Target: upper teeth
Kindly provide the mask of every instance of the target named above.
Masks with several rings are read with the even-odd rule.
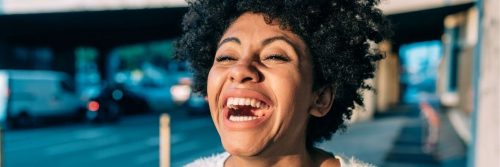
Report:
[[[237,106],[242,106],[246,105],[247,106],[251,106],[255,108],[267,108],[267,105],[264,103],[256,99],[250,98],[238,98],[230,97],[232,98],[228,98],[227,103],[226,103],[229,108],[233,108],[233,109]]]

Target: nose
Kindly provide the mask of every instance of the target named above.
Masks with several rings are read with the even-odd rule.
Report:
[[[260,75],[257,69],[253,64],[252,66],[252,62],[239,62],[232,67],[230,73],[230,78],[231,82],[241,83],[250,82],[259,82],[260,80]]]

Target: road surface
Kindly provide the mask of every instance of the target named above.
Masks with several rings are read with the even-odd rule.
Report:
[[[4,141],[4,153],[5,167],[28,167],[39,166],[62,167],[107,167],[111,166],[130,167],[159,167],[159,119],[157,115],[150,114],[125,117],[119,123],[109,124],[103,124],[75,123],[28,129],[6,131]],[[223,151],[216,131],[209,116],[189,117],[183,114],[173,114],[172,115],[171,130],[171,154],[172,166],[181,166],[199,157],[209,155]]]

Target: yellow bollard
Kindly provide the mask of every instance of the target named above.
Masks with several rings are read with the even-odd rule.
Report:
[[[170,116],[166,113],[165,113],[160,116],[160,167],[170,167],[170,120]]]

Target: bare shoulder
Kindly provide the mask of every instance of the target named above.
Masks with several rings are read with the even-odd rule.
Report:
[[[339,159],[338,159],[332,154],[323,150],[319,149],[313,149],[312,154],[314,156],[317,163],[316,167],[317,166],[322,167],[340,167],[341,165],[341,163]]]
[[[319,164],[315,166],[324,167],[375,167],[374,165],[360,161],[357,159],[353,157],[347,158],[343,158],[342,156],[338,156],[334,155],[333,154],[320,149],[315,149],[314,153],[312,154],[316,157],[316,161]]]
[[[329,157],[325,159],[318,165],[321,167],[341,167],[341,165],[340,160],[335,158],[336,157]]]

